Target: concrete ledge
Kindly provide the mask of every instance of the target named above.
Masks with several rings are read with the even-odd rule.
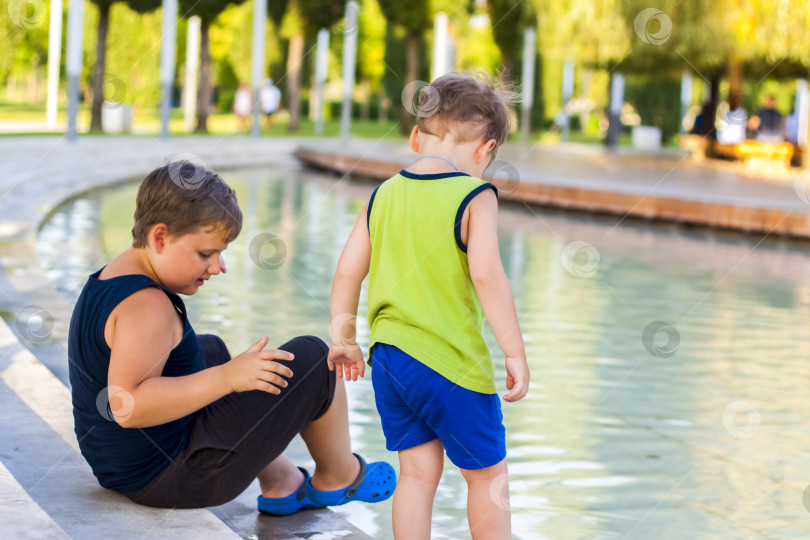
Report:
[[[685,170],[676,175],[671,174],[681,166],[683,159],[676,156],[635,156],[623,155],[585,153],[579,158],[589,166],[581,166],[572,152],[561,149],[557,155],[560,163],[548,164],[543,161],[521,160],[520,154],[513,149],[508,164],[514,164],[516,178],[507,178],[502,174],[484,178],[499,187],[501,199],[581,211],[594,212],[638,218],[669,221],[751,232],[810,239],[810,208],[794,194],[792,181],[776,183],[767,179],[751,178],[692,164],[684,165]],[[414,158],[393,145],[367,152],[350,145],[340,146],[330,143],[305,143],[296,150],[296,157],[308,166],[382,181],[391,177]],[[628,171],[628,178],[622,181],[620,167],[631,162],[637,170]],[[567,177],[564,165],[566,161],[573,165]],[[592,166],[598,163],[604,163],[603,178],[599,169]],[[685,175],[691,182],[680,181]],[[557,151],[543,150],[546,155]]]
[[[42,509],[37,503],[32,500],[4,465],[0,461],[0,523],[2,523],[2,533],[5,538],[50,539],[65,539],[70,538]]]

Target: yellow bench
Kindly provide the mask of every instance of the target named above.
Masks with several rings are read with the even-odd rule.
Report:
[[[713,146],[713,151],[715,155],[728,158],[742,160],[746,165],[753,166],[759,165],[768,166],[778,165],[786,169],[790,167],[790,163],[794,152],[793,144],[786,142],[772,142],[753,140],[746,140],[735,144],[723,144],[715,142]]]

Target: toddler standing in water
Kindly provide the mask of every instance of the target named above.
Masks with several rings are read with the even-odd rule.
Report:
[[[429,538],[433,499],[442,474],[445,451],[468,483],[468,519],[473,539],[511,538],[510,511],[495,486],[507,476],[505,435],[500,404],[495,388],[493,362],[481,333],[485,315],[506,358],[506,402],[515,402],[527,394],[530,376],[510,285],[500,262],[497,232],[497,188],[479,179],[510,131],[508,99],[485,81],[455,72],[439,78],[421,92],[419,119],[410,136],[410,148],[420,156],[408,167],[378,187],[359,216],[338,263],[331,296],[331,345],[327,363],[339,376],[354,380],[364,375],[364,356],[345,331],[356,317],[362,280],[369,274],[368,318],[371,331],[369,360],[377,404],[388,450],[398,452],[401,470],[393,501],[393,526],[396,539]]]

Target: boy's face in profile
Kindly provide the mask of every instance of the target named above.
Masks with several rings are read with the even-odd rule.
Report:
[[[156,236],[153,247],[155,254],[153,262],[155,271],[163,284],[174,292],[193,296],[210,276],[227,271],[220,254],[229,246],[224,240],[221,233],[211,228],[199,228],[197,231],[179,236],[174,236],[167,232],[161,235],[159,230],[155,232]]]

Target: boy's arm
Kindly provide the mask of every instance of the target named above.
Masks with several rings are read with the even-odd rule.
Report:
[[[367,220],[367,204],[360,213],[339,260],[333,282],[330,306],[330,349],[328,359],[329,370],[337,369],[337,376],[353,380],[364,376],[365,364],[363,353],[356,341],[356,317],[362,282],[368,273],[370,264],[371,248]]]
[[[517,401],[527,394],[530,376],[525,354],[524,343],[519,325],[512,291],[501,262],[497,234],[497,198],[493,190],[485,190],[474,198],[469,205],[468,238],[468,261],[471,277],[487,320],[506,358],[507,380],[507,388],[512,391],[504,396],[504,400],[510,402]]]
[[[147,427],[163,424],[187,416],[230,392],[257,389],[277,394],[288,384],[281,376],[288,377],[293,373],[286,367],[271,360],[276,359],[292,360],[292,354],[283,351],[261,350],[267,343],[266,335],[247,351],[224,364],[182,377],[162,377],[161,373],[172,349],[177,325],[177,312],[164,292],[154,288],[147,288],[135,293],[120,303],[114,310],[115,316],[110,343],[111,353],[108,377],[110,408],[116,421],[123,427]]]

